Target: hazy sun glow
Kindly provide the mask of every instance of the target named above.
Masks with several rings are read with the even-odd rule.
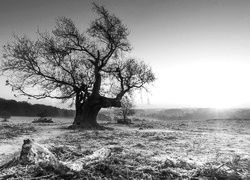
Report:
[[[170,67],[166,70],[164,74],[157,74],[162,79],[164,77],[165,84],[157,84],[162,87],[154,90],[158,92],[153,94],[154,98],[160,99],[164,93],[171,94],[163,101],[167,102],[176,103],[177,106],[188,107],[205,107],[221,109],[228,108],[234,108],[241,107],[245,105],[249,102],[250,94],[250,85],[248,82],[250,77],[250,73],[247,67],[250,67],[250,63],[220,62],[207,62],[205,63],[193,62]]]

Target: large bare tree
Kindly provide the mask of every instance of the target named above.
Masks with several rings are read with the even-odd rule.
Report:
[[[119,18],[114,15],[109,13],[104,7],[93,4],[93,11],[97,14],[97,18],[90,23],[90,27],[85,32],[81,33],[72,20],[65,17],[58,18],[56,22],[56,26],[52,33],[43,33],[39,32],[36,40],[26,37],[19,37],[15,36],[15,41],[4,46],[4,52],[1,66],[1,70],[9,79],[5,82],[12,87],[13,91],[17,91],[19,95],[24,95],[35,99],[50,98],[61,99],[65,101],[72,99],[75,105],[76,113],[72,127],[89,128],[100,128],[96,120],[97,115],[101,108],[116,107],[120,107],[122,98],[126,93],[130,93],[137,89],[147,89],[146,85],[151,83],[156,79],[150,67],[143,62],[130,58],[126,58],[127,52],[131,51],[131,46],[127,38],[129,31]]]

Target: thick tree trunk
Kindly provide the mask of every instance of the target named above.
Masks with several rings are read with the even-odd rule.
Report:
[[[76,111],[81,113],[75,117],[75,119],[71,128],[93,129],[104,129],[104,127],[100,126],[97,122],[97,116],[101,108],[114,107],[120,107],[121,105],[120,101],[117,100],[113,98],[108,98],[100,96],[101,97],[94,98],[90,98],[87,100],[86,101],[82,107],[81,108],[83,109]]]
[[[102,107],[100,107],[96,105],[91,105],[91,103],[85,103],[80,114],[75,119],[73,123],[73,128],[93,129],[99,129],[100,127],[97,122],[97,116],[101,108]]]

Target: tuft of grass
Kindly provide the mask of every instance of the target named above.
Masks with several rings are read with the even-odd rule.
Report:
[[[225,162],[210,162],[206,163],[202,166],[198,168],[198,169],[195,176],[204,177],[208,177],[213,179],[226,180],[241,180],[250,179],[250,159],[248,158],[243,158],[239,155],[232,155],[231,159]]]

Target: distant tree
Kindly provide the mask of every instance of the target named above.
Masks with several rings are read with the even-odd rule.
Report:
[[[2,72],[10,78],[5,83],[11,86],[13,90],[18,92],[19,94],[38,99],[47,98],[51,98],[60,99],[64,102],[71,99],[76,109],[75,117],[72,128],[92,128],[96,129],[101,128],[98,124],[96,119],[97,115],[101,108],[116,107],[121,107],[121,100],[124,95],[137,89],[147,89],[146,85],[151,83],[156,79],[150,67],[143,62],[130,58],[126,58],[126,53],[131,50],[131,46],[127,38],[129,31],[119,18],[114,15],[109,13],[103,6],[99,6],[93,3],[93,10],[99,16],[91,22],[89,27],[86,32],[81,33],[70,18],[63,17],[59,18],[56,23],[56,27],[51,34],[38,32],[38,39],[34,41],[27,37],[15,37],[15,42],[7,44],[4,48],[4,52],[1,68]]]
[[[3,118],[3,121],[8,121],[8,120],[11,116],[11,114],[7,111],[4,111],[0,112],[0,118]]]
[[[124,96],[121,101],[121,106],[120,108],[116,110],[116,114],[120,116],[125,120],[128,119],[128,116],[135,114],[135,109],[134,111],[135,106],[133,102],[132,98],[131,98],[128,96]]]
[[[48,116],[48,114],[47,110],[43,109],[43,110],[37,113],[38,117],[43,118]]]

